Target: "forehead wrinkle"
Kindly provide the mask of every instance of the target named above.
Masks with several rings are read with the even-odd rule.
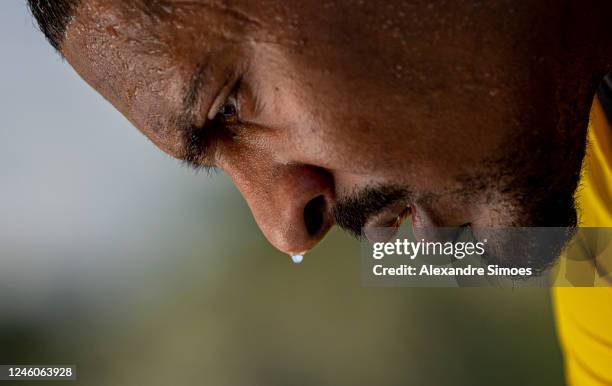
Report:
[[[234,6],[215,2],[208,2],[188,0],[161,0],[155,1],[147,2],[147,8],[150,13],[160,17],[171,16],[173,12],[183,7],[190,10],[197,9],[206,9],[210,11],[232,19],[243,25],[251,25],[257,27],[261,27],[263,24],[261,20]]]

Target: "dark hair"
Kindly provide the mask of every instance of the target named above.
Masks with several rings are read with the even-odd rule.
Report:
[[[60,51],[60,47],[62,43],[67,25],[73,15],[80,0],[27,0],[27,2],[32,14],[35,18],[41,31],[43,32],[49,42],[56,50]]]

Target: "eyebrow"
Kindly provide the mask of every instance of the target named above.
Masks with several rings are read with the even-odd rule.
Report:
[[[199,64],[191,77],[181,104],[180,111],[176,117],[174,123],[179,131],[181,139],[181,150],[178,157],[191,167],[198,168],[206,164],[212,164],[213,154],[210,145],[212,141],[212,131],[208,119],[203,126],[196,126],[194,122],[196,121],[196,111],[204,89],[204,83],[206,72],[206,64]]]

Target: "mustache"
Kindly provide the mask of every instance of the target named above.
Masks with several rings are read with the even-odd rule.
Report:
[[[335,205],[331,208],[331,214],[337,225],[357,238],[362,238],[362,230],[369,218],[401,200],[407,199],[412,194],[406,189],[398,186],[390,185],[379,185],[375,186],[368,186],[364,188],[338,200]]]

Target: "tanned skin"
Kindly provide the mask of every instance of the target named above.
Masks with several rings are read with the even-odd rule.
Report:
[[[412,214],[415,231],[428,227],[470,225],[475,229],[510,226],[571,226],[577,223],[573,200],[584,152],[589,111],[596,86],[612,64],[612,32],[604,19],[612,13],[611,1],[506,0],[480,1],[274,1],[202,1],[82,0],[68,26],[60,51],[75,70],[164,152],[195,165],[215,166],[229,175],[246,200],[261,230],[272,244],[285,253],[306,252],[315,246],[334,223],[358,234],[361,228],[396,224],[397,218]]]

